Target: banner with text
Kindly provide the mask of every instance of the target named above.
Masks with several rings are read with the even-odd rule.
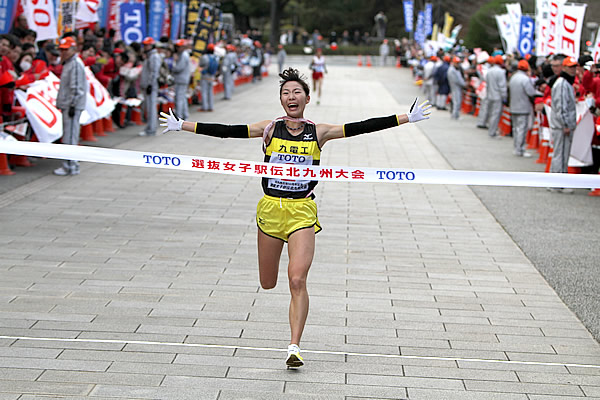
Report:
[[[146,13],[145,4],[143,3],[122,3],[120,6],[120,24],[122,40],[128,45],[134,42],[139,42],[140,44],[146,35]]]
[[[547,44],[548,38],[548,33],[550,17],[550,0],[536,0],[535,38],[536,56],[547,56],[548,54]]]
[[[518,50],[522,57],[533,52],[534,44],[534,40],[535,24],[533,18],[523,15],[521,17],[520,26],[519,41]]]
[[[54,0],[48,0],[43,1],[33,0],[25,0],[25,5],[24,10],[27,20],[29,28],[35,31],[37,36],[36,40],[39,41],[58,38],[57,23],[55,13]]]
[[[581,36],[587,4],[580,4],[568,3],[563,5],[560,15],[560,20],[558,39],[559,37],[559,48],[558,52],[575,58],[576,60],[580,55],[580,46]]]
[[[403,0],[404,21],[405,25],[405,31],[407,32],[411,32],[413,31],[414,9],[414,5],[413,0]]]

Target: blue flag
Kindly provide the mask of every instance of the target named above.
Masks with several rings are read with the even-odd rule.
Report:
[[[110,1],[106,0],[102,1],[101,0],[99,7],[97,11],[98,13],[99,21],[98,23],[100,27],[106,27],[108,18]],[[60,1],[56,0],[57,3],[60,3]]]
[[[166,2],[162,0],[150,0],[150,9],[148,25],[148,36],[150,36],[156,40],[159,40],[161,36],[165,16]]]
[[[522,15],[521,17],[519,35],[518,49],[522,57],[525,57],[526,54],[531,54],[534,46],[534,38],[535,24],[533,19],[528,16]]]
[[[183,2],[178,1],[174,1],[172,5],[171,22],[171,29],[170,36],[172,41],[176,41],[179,37],[179,33],[181,25],[182,17]]]
[[[426,3],[425,6],[425,35],[428,36],[432,34],[433,30],[433,21],[432,23],[433,18],[432,17],[433,7],[432,3]]]
[[[9,32],[12,27],[14,18],[15,10],[18,0],[4,0],[2,2],[5,7],[4,13],[0,13],[0,34],[4,34]]]
[[[413,21],[414,5],[413,0],[403,0],[403,4],[405,21],[405,31],[408,32],[412,32],[413,30]]]
[[[425,41],[425,26],[424,21],[425,19],[423,10],[418,12],[417,21],[417,25],[415,33],[415,40],[418,44],[422,46]]]
[[[134,42],[139,42],[140,44],[146,35],[146,22],[145,13],[146,15],[145,3],[121,3],[120,9],[121,36],[127,45],[129,45]]]

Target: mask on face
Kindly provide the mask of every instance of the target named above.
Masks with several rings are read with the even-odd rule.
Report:
[[[27,71],[31,68],[32,64],[30,62],[26,61],[21,61],[19,65],[19,66],[23,72]]]

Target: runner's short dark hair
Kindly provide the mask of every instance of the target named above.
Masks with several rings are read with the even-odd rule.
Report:
[[[290,67],[279,74],[280,78],[281,78],[280,83],[280,95],[281,97],[282,90],[285,83],[292,81],[298,82],[302,87],[306,95],[309,96],[310,92],[310,88],[306,82],[306,78],[300,74],[298,70]]]

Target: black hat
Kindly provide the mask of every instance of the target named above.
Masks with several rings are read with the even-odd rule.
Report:
[[[53,43],[49,43],[44,47],[45,51],[46,51],[55,56],[59,56],[59,52],[57,49],[56,45]]]

